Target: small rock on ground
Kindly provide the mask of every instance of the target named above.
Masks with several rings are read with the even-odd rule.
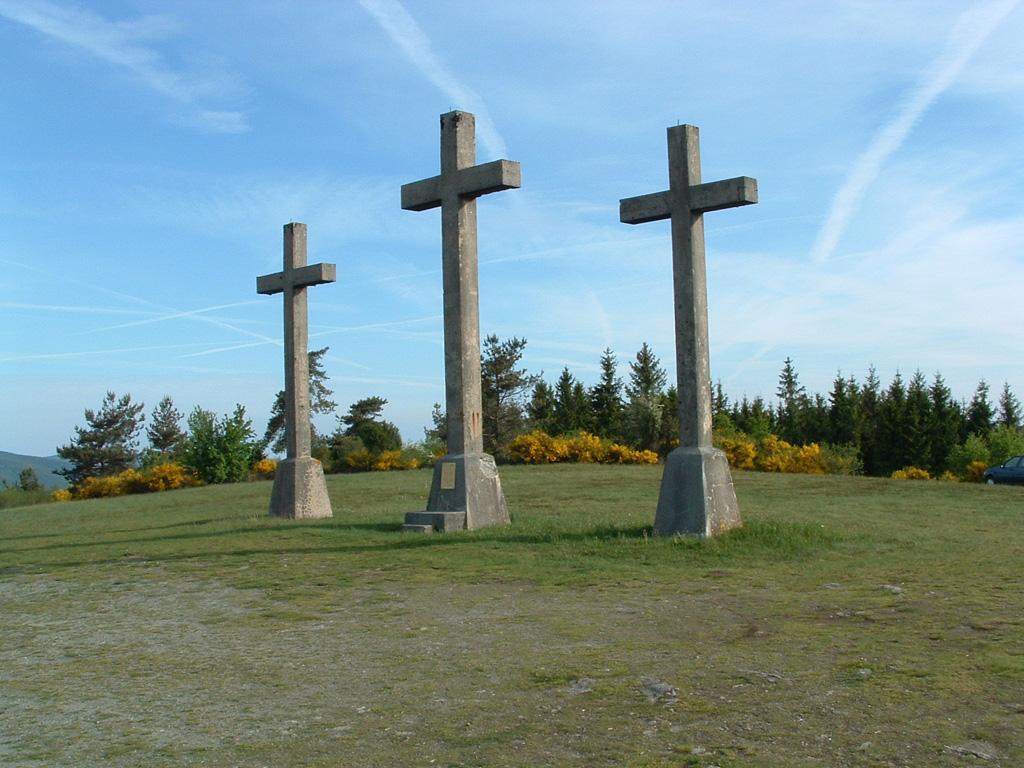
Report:
[[[996,748],[988,742],[972,740],[958,745],[946,745],[944,749],[947,752],[966,757],[972,757],[988,761],[994,760],[998,758],[999,754]]]

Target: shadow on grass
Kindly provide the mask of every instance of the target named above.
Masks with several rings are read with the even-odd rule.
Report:
[[[322,546],[283,546],[271,540],[266,547],[251,547],[209,551],[162,553],[129,553],[116,557],[87,558],[0,567],[0,574],[43,572],[52,569],[134,562],[170,562],[194,559],[248,557],[268,555],[364,554],[378,552],[398,552],[443,547],[467,547],[502,544],[532,546],[573,545],[592,545],[597,548],[584,554],[613,558],[634,555],[639,547],[649,545],[685,552],[688,558],[715,561],[728,560],[789,559],[809,556],[816,551],[834,548],[841,536],[821,526],[772,520],[750,521],[743,527],[712,539],[679,536],[652,537],[649,528],[641,526],[604,526],[574,531],[557,530],[517,531],[506,528],[444,534],[404,534],[374,543],[350,543]],[[209,540],[223,537],[250,534],[281,534],[280,526],[260,526],[156,537],[83,542],[13,550],[19,552]],[[342,526],[313,523],[306,523],[289,531],[319,530],[341,533],[352,530],[368,530],[384,533],[397,533],[401,526],[393,523],[360,523]]]

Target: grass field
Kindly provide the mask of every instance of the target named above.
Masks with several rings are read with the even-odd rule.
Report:
[[[399,533],[403,512],[423,508],[428,471],[329,477],[334,519],[292,523],[265,517],[269,482],[0,511],[0,766],[721,766],[1024,766],[1024,491],[1014,488],[873,479],[735,473],[745,527],[713,542],[650,538],[660,467],[565,466],[501,468],[515,524],[508,529],[428,536]]]

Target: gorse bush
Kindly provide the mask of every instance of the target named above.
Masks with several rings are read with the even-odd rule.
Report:
[[[512,463],[535,464],[544,464],[561,462],[580,463],[636,464],[658,464],[658,455],[654,451],[634,449],[602,439],[587,432],[565,437],[552,437],[540,429],[514,438],[507,446],[504,454]]]
[[[276,459],[264,458],[256,462],[252,468],[252,474],[255,479],[273,479],[276,473],[278,463]]]
[[[111,497],[133,494],[165,491],[201,485],[201,481],[182,465],[175,463],[165,463],[143,471],[128,469],[115,475],[85,478],[79,485],[59,497],[57,493],[53,494],[54,501]]]
[[[891,475],[891,479],[906,480],[930,480],[933,478],[927,469],[911,466],[909,466],[902,469],[894,471]]]

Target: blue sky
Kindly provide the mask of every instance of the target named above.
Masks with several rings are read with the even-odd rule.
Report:
[[[399,185],[438,173],[438,115],[456,107],[477,114],[479,162],[506,157],[522,163],[523,187],[479,202],[481,332],[529,339],[524,364],[554,381],[564,364],[587,384],[595,381],[600,350],[611,346],[623,366],[647,340],[674,376],[669,228],[666,221],[632,227],[618,223],[618,199],[667,188],[665,128],[682,121],[700,126],[704,180],[746,175],[759,179],[760,204],[706,216],[712,371],[731,396],[773,395],[782,361],[790,355],[807,389],[826,393],[837,370],[862,378],[872,363],[886,383],[896,371],[942,372],[958,397],[968,398],[980,377],[1024,395],[1020,305],[1024,284],[1024,9],[1018,1],[652,2],[492,2],[367,0],[285,3],[0,1],[0,218],[0,450],[50,455],[109,388],[152,406],[167,393],[184,412],[197,405],[223,413],[242,403],[261,431],[282,378],[281,298],[256,295],[255,276],[280,269],[282,225],[292,220],[308,223],[310,260],[337,263],[338,282],[310,289],[310,347],[330,345],[327,367],[339,407],[378,393],[407,440],[420,439],[433,402],[443,400],[439,213],[401,211]]]

